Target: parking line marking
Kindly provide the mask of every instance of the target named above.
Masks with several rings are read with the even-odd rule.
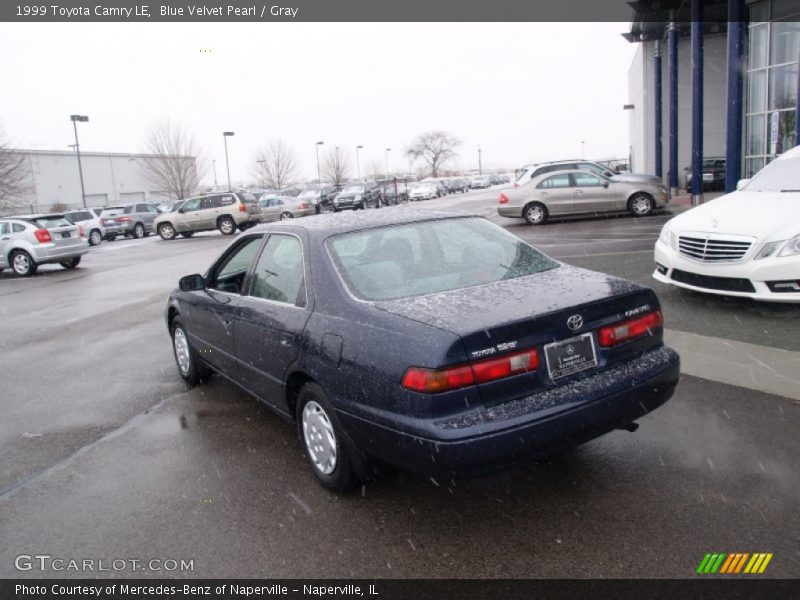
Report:
[[[676,350],[681,356],[681,371],[685,374],[709,380],[794,399],[800,401],[800,353],[781,349],[675,330],[667,329],[663,332],[665,344]]]

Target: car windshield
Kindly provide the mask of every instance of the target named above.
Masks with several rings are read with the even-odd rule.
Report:
[[[362,183],[357,185],[349,185],[344,188],[342,192],[343,193],[360,193],[364,191],[365,187]]]
[[[478,216],[427,221],[337,235],[328,240],[327,246],[347,286],[356,297],[369,301],[380,301],[438,293],[532,275],[559,266],[556,262],[501,228]]]
[[[239,192],[238,195],[241,201],[247,204],[257,203],[258,201],[255,195],[251,193],[247,192]]]
[[[773,161],[754,176],[752,180],[743,187],[743,190],[749,192],[800,192],[800,156]]]

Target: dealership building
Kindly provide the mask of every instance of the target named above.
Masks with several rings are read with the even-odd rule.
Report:
[[[632,171],[658,174],[675,194],[684,187],[687,173],[693,172],[693,200],[700,201],[702,194],[702,158],[722,158],[726,160],[725,190],[734,190],[738,179],[750,177],[781,153],[795,146],[798,139],[798,64],[800,56],[800,0],[662,0],[656,2],[642,1],[628,2],[635,12],[631,28],[623,37],[639,45],[629,71],[629,103],[624,107],[629,113],[630,157]]]
[[[97,207],[146,201],[158,203],[170,199],[170,193],[158,189],[147,177],[145,166],[146,159],[157,158],[152,155],[141,154],[80,152],[80,168],[77,154],[73,151],[31,150],[20,149],[12,151],[23,158],[23,165],[30,175],[25,195],[14,199],[17,208],[31,212],[45,212],[55,205],[64,205],[70,208],[80,207],[84,205],[81,183],[82,172],[86,206]]]

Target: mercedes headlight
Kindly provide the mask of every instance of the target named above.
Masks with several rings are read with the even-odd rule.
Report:
[[[778,255],[779,257],[794,256],[800,254],[800,234],[787,242],[780,251]]]
[[[776,241],[763,244],[760,249],[755,256],[753,260],[758,260],[766,258],[774,254],[777,249],[783,244],[783,241]]]
[[[664,225],[661,231],[658,240],[663,244],[669,246],[669,231],[666,225]]]

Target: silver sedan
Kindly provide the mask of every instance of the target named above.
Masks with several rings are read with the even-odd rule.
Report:
[[[267,222],[313,215],[317,213],[314,204],[308,200],[299,197],[277,196],[264,196],[259,201],[261,208],[261,213],[260,222]]]
[[[504,191],[500,196],[498,210],[499,215],[512,218],[523,218],[531,225],[543,224],[549,217],[555,217],[628,211],[637,216],[645,216],[666,205],[669,199],[667,189],[661,184],[633,181],[622,181],[603,177],[588,171],[578,170],[548,172],[519,187]]]

